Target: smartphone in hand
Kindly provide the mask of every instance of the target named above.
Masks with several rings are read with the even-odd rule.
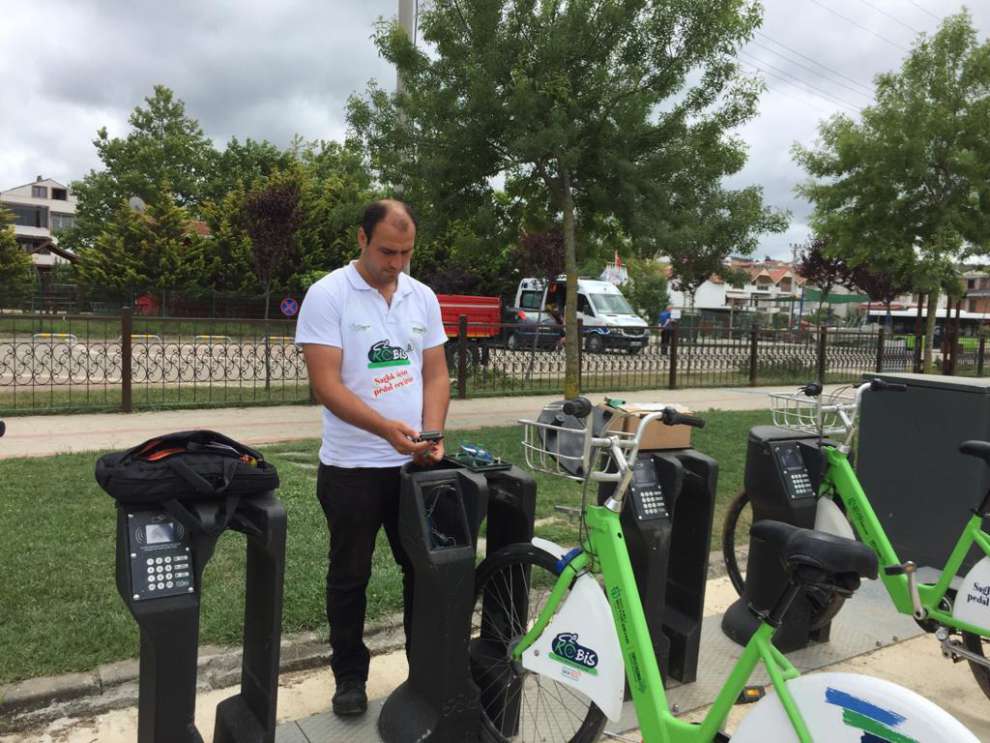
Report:
[[[438,442],[444,438],[443,432],[439,431],[422,431],[414,441],[418,442],[422,442],[426,441],[431,442]]]

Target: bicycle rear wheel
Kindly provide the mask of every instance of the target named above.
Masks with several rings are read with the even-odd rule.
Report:
[[[606,722],[605,714],[587,697],[551,678],[529,672],[511,658],[511,652],[542,610],[557,579],[556,557],[528,543],[508,546],[485,559],[476,570],[476,600],[470,648],[472,674],[481,692],[482,720],[486,739],[498,743],[590,743],[599,739]]]

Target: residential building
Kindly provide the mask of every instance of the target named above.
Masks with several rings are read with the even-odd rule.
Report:
[[[963,309],[972,313],[990,313],[990,275],[983,271],[977,270],[968,270],[963,273],[962,280],[965,291],[965,297],[963,301]]]
[[[52,179],[46,179],[39,175],[36,181],[0,192],[0,207],[14,213],[14,229],[17,242],[30,253],[34,264],[40,271],[45,271],[57,264],[71,260],[71,254],[58,247],[57,236],[59,232],[74,226],[77,200],[68,187]]]

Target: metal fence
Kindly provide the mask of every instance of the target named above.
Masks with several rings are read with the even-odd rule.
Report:
[[[198,407],[303,402],[310,400],[309,386],[301,351],[294,344],[295,322],[288,321],[137,318],[127,309],[116,317],[71,315],[7,315],[0,317],[0,414],[17,411],[130,410],[178,407]]]
[[[301,351],[294,343],[295,321],[139,317],[126,309],[115,316],[34,314],[0,315],[0,413],[125,410],[311,402],[311,392]],[[866,371],[912,371],[917,363],[916,344],[880,333],[851,330],[773,330],[757,328],[690,328],[672,331],[665,339],[657,327],[599,331],[581,328],[580,389],[587,393],[685,387],[708,387],[856,381]],[[460,398],[562,392],[565,374],[565,356],[554,335],[523,336],[524,326],[503,324],[494,336],[479,338],[465,320],[446,346],[453,395]],[[953,361],[955,374],[984,375],[985,342],[959,349]]]

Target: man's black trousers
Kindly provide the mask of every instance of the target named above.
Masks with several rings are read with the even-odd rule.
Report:
[[[377,468],[343,468],[321,464],[318,473],[317,493],[328,523],[330,541],[326,596],[326,611],[330,630],[331,668],[338,683],[345,679],[367,680],[370,658],[369,652],[363,641],[366,606],[366,590],[371,574],[373,553],[378,532],[384,526],[394,558],[401,568],[403,576],[404,624],[408,652],[412,604],[413,578],[408,558],[400,542],[397,523],[400,486],[399,467]]]

